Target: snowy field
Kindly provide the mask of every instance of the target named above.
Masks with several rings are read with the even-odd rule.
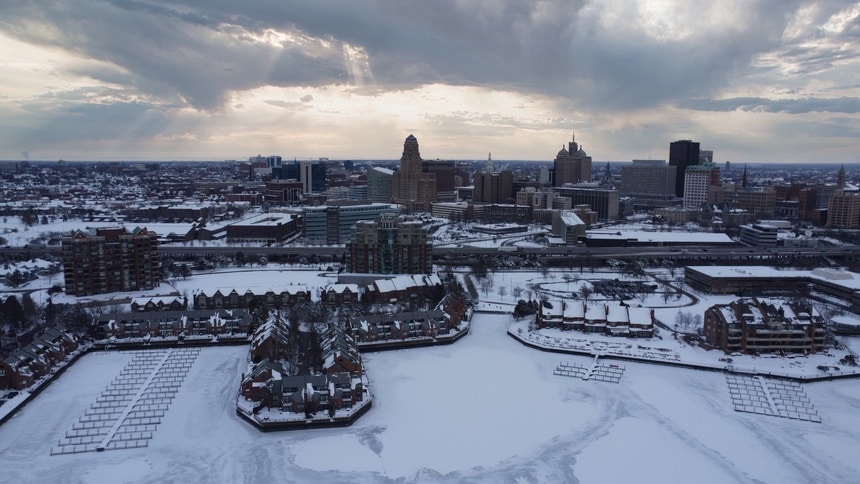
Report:
[[[235,416],[235,397],[247,353],[246,347],[202,349],[146,448],[51,456],[51,450],[133,356],[129,353],[88,354],[6,424],[0,426],[0,452],[3,482],[99,483],[144,482],[541,482],[835,482],[856,482],[860,469],[855,450],[860,437],[860,379],[801,385],[823,423],[815,423],[734,411],[725,374],[629,363],[619,383],[591,381],[552,375],[560,361],[588,364],[591,359],[537,352],[522,346],[506,335],[508,316],[478,314],[473,320],[472,333],[455,345],[369,354],[364,357],[375,395],[374,408],[350,428],[262,434]]]

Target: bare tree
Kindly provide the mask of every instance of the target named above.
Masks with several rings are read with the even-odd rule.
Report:
[[[544,264],[541,268],[541,273],[543,277],[548,277],[548,276],[550,272],[549,267],[545,265]]]
[[[562,277],[564,281],[568,284],[568,289],[570,283],[573,279],[573,277],[572,275],[568,273],[564,273]]]
[[[675,320],[676,324],[680,327],[684,329],[688,329],[691,325],[695,324],[696,319],[694,315],[690,312],[686,311],[679,311],[676,315]],[[699,316],[699,321],[701,321],[701,316]]]
[[[582,299],[586,301],[588,301],[590,297],[593,293],[593,289],[590,284],[586,283],[584,283],[581,287],[579,292]]]
[[[512,295],[518,300],[519,300],[523,293],[523,288],[518,285],[513,287],[512,291]]]
[[[486,297],[493,288],[493,279],[489,277],[485,277],[480,280],[480,288]]]

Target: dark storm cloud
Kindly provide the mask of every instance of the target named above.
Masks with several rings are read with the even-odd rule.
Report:
[[[220,107],[229,91],[254,88],[263,85],[309,85],[346,81],[346,72],[340,60],[341,48],[310,40],[299,44],[276,46],[250,38],[248,33],[225,24],[229,19],[219,14],[199,14],[155,4],[127,1],[106,3],[84,0],[45,4],[26,4],[8,8],[0,19],[0,28],[25,41],[62,48],[83,56],[118,66],[120,73],[103,68],[80,67],[76,69],[106,82],[120,82],[157,96],[178,96],[195,107],[209,109]]]
[[[679,107],[696,110],[725,112],[740,111],[779,113],[798,114],[813,112],[851,113],[860,113],[860,98],[854,97],[825,98],[775,99],[771,99],[756,97],[738,97],[732,98],[715,100],[703,99],[685,101],[678,103]]]
[[[747,72],[756,56],[779,49],[796,61],[798,71],[820,69],[828,51],[805,51],[806,47],[780,45],[789,15],[804,1],[766,0],[745,3],[743,16],[726,20],[726,28],[712,28],[681,38],[648,36],[636,25],[603,27],[594,12],[606,6],[597,1],[574,0],[461,2],[454,0],[352,0],[347,2],[328,0],[188,0],[173,2],[120,0],[66,0],[3,6],[0,29],[23,40],[61,48],[117,66],[118,71],[90,68],[91,77],[128,86],[165,99],[180,99],[200,109],[219,109],[231,92],[263,86],[317,86],[338,83],[356,85],[359,93],[405,88],[436,82],[458,85],[479,85],[566,97],[583,108],[618,110],[655,106],[680,99],[710,97],[737,75]],[[349,46],[363,49],[369,64],[368,78],[362,78],[361,59],[349,59]],[[293,35],[279,45],[259,41],[266,29]],[[823,1],[825,13],[837,11],[845,2]],[[856,36],[857,28],[851,27],[838,35]]]

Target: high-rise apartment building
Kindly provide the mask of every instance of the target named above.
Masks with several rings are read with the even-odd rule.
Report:
[[[96,230],[94,235],[78,231],[62,239],[62,248],[65,288],[66,294],[80,296],[114,292],[148,290],[154,289],[161,281],[160,261],[158,255],[158,244],[156,234],[143,229],[137,229],[130,233],[122,228],[104,228]]]
[[[427,231],[420,221],[406,219],[390,214],[386,214],[373,221],[362,221],[355,224],[351,239],[346,245],[348,271],[356,273],[399,274],[430,274],[432,270],[432,243],[428,240]]]
[[[436,201],[437,188],[436,173],[424,171],[417,140],[413,135],[409,135],[404,142],[404,147],[399,170],[394,173],[392,178],[391,195],[395,202],[404,205],[408,211],[423,211],[430,212],[432,203]]]
[[[700,154],[700,143],[689,140],[681,140],[670,143],[669,165],[677,167],[676,172],[675,195],[681,198],[684,194],[685,173],[688,167],[699,164]]]
[[[591,157],[587,155],[583,148],[576,143],[574,134],[571,141],[568,145],[567,150],[563,147],[558,153],[554,161],[552,177],[553,179],[553,186],[559,187],[568,184],[572,184],[591,181],[592,171],[592,161]]]

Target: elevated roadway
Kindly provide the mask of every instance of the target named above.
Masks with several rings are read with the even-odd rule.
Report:
[[[837,259],[860,256],[860,246],[821,247],[811,248],[781,247],[713,246],[674,246],[598,247],[576,246],[544,247],[477,247],[464,244],[460,246],[443,246],[433,248],[434,259],[442,262],[448,259],[496,256],[512,256],[536,258],[541,260],[556,259],[633,259],[652,258],[711,261],[753,259],[830,257]],[[207,256],[232,256],[241,251],[248,256],[265,256],[271,259],[286,257],[310,257],[317,256],[324,260],[340,259],[345,253],[345,246],[299,246],[295,245],[267,247],[235,246],[197,246],[163,245],[158,249],[162,254],[179,258],[190,259]],[[34,247],[0,247],[0,256],[13,256],[34,257],[42,255],[61,256],[60,246]]]

